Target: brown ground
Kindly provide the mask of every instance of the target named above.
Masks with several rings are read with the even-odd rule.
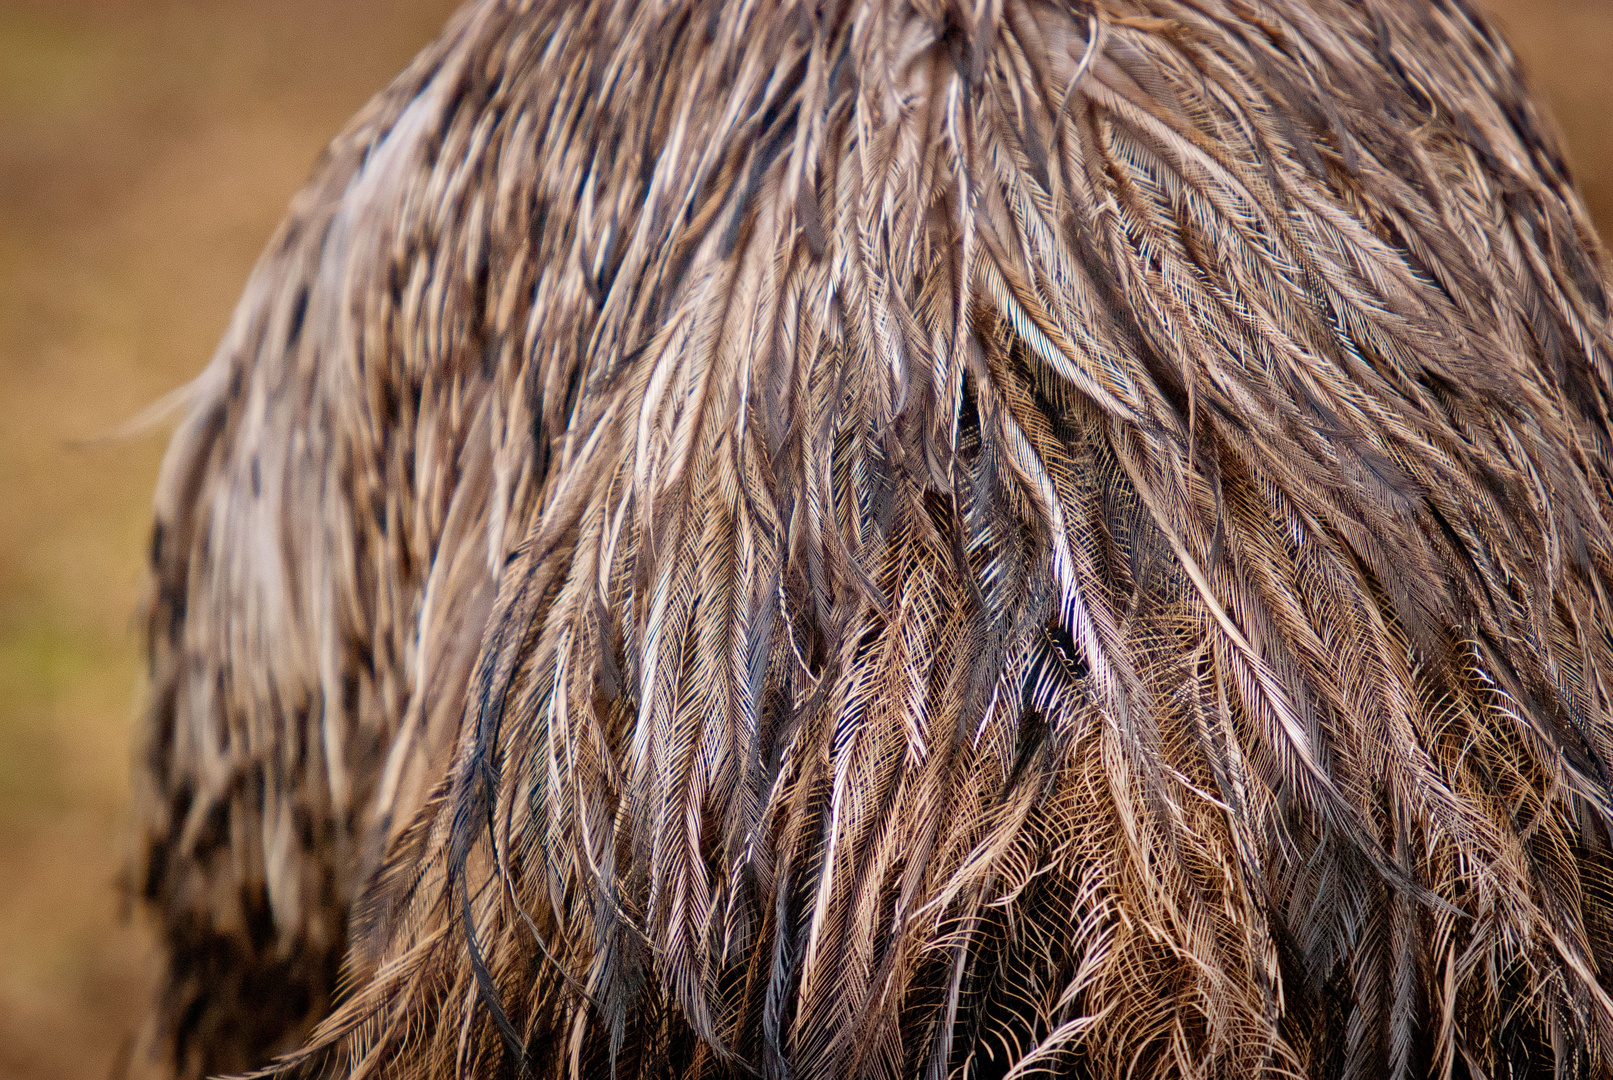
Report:
[[[0,1079],[107,1077],[138,1022],[148,967],[147,944],[139,929],[119,921],[114,881],[121,855],[133,715],[141,687],[137,626],[149,498],[162,448],[161,435],[85,446],[203,366],[255,257],[324,140],[430,36],[454,4],[439,0],[0,0],[0,452]],[[1564,127],[1579,181],[1604,229],[1613,230],[1613,0],[1493,0]]]

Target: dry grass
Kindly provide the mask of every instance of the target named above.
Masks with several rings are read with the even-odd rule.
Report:
[[[105,1077],[140,1020],[148,947],[138,927],[119,921],[114,881],[121,855],[132,715],[140,690],[137,625],[149,497],[162,447],[160,436],[83,446],[199,370],[224,324],[253,259],[321,145],[438,27],[452,0],[173,0],[8,0],[0,9],[0,397],[7,417],[0,429],[0,882],[0,1078]],[[1513,39],[1564,126],[1580,183],[1604,229],[1613,230],[1613,4],[1606,0],[1493,0]]]

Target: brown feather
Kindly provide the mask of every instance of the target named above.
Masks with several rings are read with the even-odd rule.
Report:
[[[355,1076],[1220,1077],[1613,1076],[1613,600],[1608,265],[1505,44],[1462,0],[686,0],[481,0],[339,137],[261,263],[167,461],[158,498],[143,881],[169,950],[158,1024],[180,1075],[254,1067]]]

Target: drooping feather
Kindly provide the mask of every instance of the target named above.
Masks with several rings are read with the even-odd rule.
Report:
[[[261,1066],[324,1020],[284,1069],[358,1076],[1424,1076],[1613,1075],[1612,541],[1607,264],[1551,136],[1499,39],[1463,0],[842,0],[823,4],[758,0],[476,2],[337,142],[266,255],[170,453],[159,492],[144,886],[166,933],[171,968],[157,1019],[183,1074]],[[346,999],[327,1017],[344,954]]]

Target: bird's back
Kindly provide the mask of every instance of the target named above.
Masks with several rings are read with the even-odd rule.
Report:
[[[339,137],[262,260],[168,456],[158,496],[141,880],[169,954],[157,1026],[182,1075],[255,1067],[284,1050],[309,1074],[619,1076],[1492,1076],[1613,1074],[1613,551],[1607,265],[1555,145],[1501,41],[1463,0],[828,0],[477,2]]]

